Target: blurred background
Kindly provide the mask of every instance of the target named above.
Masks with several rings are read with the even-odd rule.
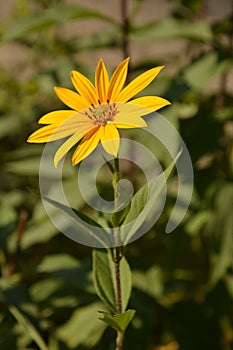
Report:
[[[96,310],[104,309],[95,294],[92,281],[91,248],[80,245],[58,232],[47,216],[39,196],[32,192],[39,189],[39,165],[44,145],[26,144],[27,135],[38,128],[37,118],[50,111],[65,108],[55,95],[53,86],[71,87],[69,74],[72,69],[78,70],[93,80],[95,67],[100,57],[104,59],[110,73],[124,57],[131,56],[129,79],[154,66],[166,65],[159,76],[142,94],[160,95],[173,103],[160,112],[178,129],[188,148],[194,167],[194,191],[191,204],[184,220],[172,234],[165,234],[165,227],[176,198],[177,181],[176,174],[169,180],[166,206],[158,222],[148,233],[127,247],[127,258],[133,270],[133,289],[129,307],[138,310],[126,336],[125,349],[144,350],[233,350],[233,110],[232,102],[233,88],[232,52],[233,36],[233,6],[230,0],[31,0],[10,0],[1,3],[0,24],[0,146],[1,156],[0,169],[0,348],[4,350],[19,349],[64,350],[113,349],[115,333],[98,320]],[[73,191],[77,167],[71,168],[69,155],[65,169],[64,186],[74,207],[82,209],[83,204]],[[161,145],[156,144],[154,150],[163,165],[170,162]],[[48,187],[53,185],[54,175],[47,173]],[[100,179],[100,189],[104,193],[106,184]]]

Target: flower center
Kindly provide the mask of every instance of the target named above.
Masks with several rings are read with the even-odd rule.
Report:
[[[105,104],[100,104],[96,106],[94,105],[88,108],[88,110],[84,112],[87,117],[91,120],[94,125],[100,125],[98,126],[105,125],[106,125],[108,121],[113,121],[117,113],[119,113],[116,103],[107,103]]]

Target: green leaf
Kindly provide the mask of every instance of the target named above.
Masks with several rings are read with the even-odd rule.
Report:
[[[5,41],[15,40],[21,38],[26,34],[41,30],[42,29],[49,26],[49,25],[53,24],[53,21],[45,16],[41,16],[37,14],[33,14],[28,17],[20,20],[15,24],[15,25],[8,29],[1,39]]]
[[[39,281],[33,284],[30,288],[30,295],[31,295],[34,302],[38,305],[42,302],[48,301],[52,298],[55,293],[57,293],[62,290],[62,282],[63,281],[52,278],[47,278]]]
[[[126,245],[133,236],[142,225],[156,203],[162,190],[163,190],[166,185],[166,182],[171,174],[174,168],[176,162],[180,155],[182,151],[180,151],[172,162],[165,171],[149,181],[149,182],[139,189],[132,199],[130,208],[121,228],[122,242]],[[153,196],[148,197],[148,193],[153,193]]]
[[[116,24],[117,23],[113,18],[103,14],[103,13],[97,10],[94,10],[83,7],[79,5],[64,4],[61,4],[57,5],[52,8],[48,9],[47,14],[48,18],[50,18],[54,20],[54,22],[59,23],[63,23],[70,22],[70,20],[75,19],[83,19],[92,18],[104,20],[112,24]]]
[[[41,201],[39,202],[38,202],[34,209],[34,213],[35,213],[34,217],[28,224],[28,226],[24,233],[22,237],[21,244],[21,248],[24,250],[33,245],[50,241],[51,239],[52,238],[58,234],[58,230],[57,229],[49,219],[42,205]]]
[[[116,227],[120,226],[126,217],[129,211],[130,207],[128,204],[123,210],[119,210],[113,213],[111,217],[111,221],[114,227]]]
[[[233,246],[233,237],[232,232],[233,222],[233,218],[232,215],[230,220],[229,218],[229,225],[227,222],[227,227],[223,227],[222,233],[223,235],[219,254],[213,255],[211,260],[212,264],[212,269],[210,277],[210,281],[212,285],[214,285],[223,277],[226,272],[228,268],[232,266]]]
[[[210,264],[209,283],[209,288],[214,288],[219,281],[223,280],[232,267],[233,245],[233,236],[232,232],[233,224],[232,208],[233,200],[233,186],[232,182],[222,181],[220,182],[216,182],[211,185],[211,191],[209,191],[209,196],[208,200],[209,208],[209,216],[206,221],[203,232],[206,241],[208,245],[209,260]]]
[[[210,221],[208,223],[205,228],[205,233],[210,237],[210,242],[212,245],[212,251],[210,255],[211,270],[210,273],[210,283],[212,287],[216,285],[225,275],[228,269],[232,267],[233,245],[233,234],[232,236],[233,220],[232,212],[233,204],[233,185],[230,183],[226,183],[219,189],[215,195],[215,198],[212,204],[213,206],[213,210],[210,217]]]
[[[54,277],[61,281],[65,284],[67,288],[71,288],[77,292],[77,290],[87,291],[94,294],[94,290],[92,281],[91,268],[91,262],[88,260],[82,264],[78,260],[67,254],[52,254],[49,256],[45,256],[42,260],[37,269],[38,273],[45,273],[51,275],[54,279]],[[41,293],[45,294],[46,292]]]
[[[39,157],[35,157],[27,159],[19,160],[16,163],[15,161],[6,163],[4,170],[10,173],[11,173],[22,176],[37,176],[39,171],[39,166],[41,158],[41,156],[37,156]]]
[[[37,13],[33,13],[29,16],[21,20],[9,29],[7,31],[2,37],[2,41],[8,41],[18,39],[23,37],[27,34],[34,32],[38,32],[39,30],[43,29],[52,25],[61,24],[68,22],[72,20],[80,18],[80,19],[93,18],[104,20],[112,24],[118,24],[114,19],[102,14],[101,12],[94,10],[87,9],[83,7],[79,6],[64,4],[60,4],[46,10],[41,15]]]
[[[198,213],[189,219],[186,225],[186,229],[187,233],[191,235],[195,235],[200,233],[202,228],[204,227],[211,217],[211,211],[207,210],[202,210],[202,211]]]
[[[209,42],[212,40],[213,36],[210,26],[206,22],[202,21],[198,21],[194,22],[190,26],[190,22],[172,18],[165,19],[158,21],[154,21],[148,24],[133,29],[133,38],[136,40],[142,40],[146,42],[153,40],[164,40],[185,39],[189,39],[197,41],[205,42]]]
[[[146,272],[145,270],[141,271],[134,271],[133,275],[133,279],[134,287],[135,287],[140,290],[156,299],[158,302],[164,295],[164,288],[162,272],[161,268],[155,266],[151,266]]]
[[[130,309],[125,312],[125,313],[118,315],[112,315],[106,312],[102,311],[98,311],[98,313],[99,319],[100,319],[118,332],[120,332],[124,333],[128,326],[132,320],[136,312],[135,310],[131,309]]]
[[[109,246],[109,242],[108,235],[107,231],[102,227],[95,221],[89,217],[77,210],[69,207],[52,199],[47,197],[43,197],[47,202],[51,204],[55,207],[61,210],[70,217],[72,221],[74,221],[81,230],[81,232],[87,234],[92,237],[101,244],[102,247],[107,247]],[[99,229],[101,229],[101,234],[100,236],[100,231]],[[95,230],[95,228],[98,228],[98,230]]]
[[[122,312],[124,312],[126,310],[131,293],[132,287],[132,275],[130,267],[125,257],[122,257],[121,261],[120,262],[120,272],[121,288],[121,292],[122,308]]]
[[[104,303],[109,310],[114,313],[116,312],[115,301],[115,296],[113,280],[112,275],[112,268],[113,263],[110,252],[106,250],[100,249],[93,249],[93,273],[94,285],[98,296]]]
[[[101,300],[103,301],[110,311],[114,313],[116,312],[115,299],[115,292],[116,288],[115,277],[115,268],[114,263],[111,256],[110,251],[95,249],[93,252],[93,269],[94,283],[96,291]],[[130,267],[124,255],[120,261],[120,269],[121,291],[122,311],[124,312],[126,310],[131,293],[132,285],[132,276]]]
[[[38,226],[33,224],[32,226],[25,231],[22,240],[22,249],[26,249],[31,246],[37,244],[48,242],[55,236],[59,233],[56,227],[49,221],[47,217],[44,217],[45,221],[40,223]]]
[[[9,309],[11,313],[18,322],[20,324],[25,328],[28,333],[38,346],[40,350],[48,350],[48,348],[46,344],[38,331],[25,315],[21,312],[20,311],[19,309],[12,305],[11,306],[10,304]]]
[[[223,73],[231,67],[232,63],[229,59],[223,60],[219,60],[217,52],[211,51],[201,57],[189,66],[188,66],[184,72],[184,77],[186,81],[193,89],[198,90],[203,89],[206,85],[210,83],[213,78]]]

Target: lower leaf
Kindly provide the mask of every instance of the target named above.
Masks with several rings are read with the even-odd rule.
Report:
[[[129,309],[124,313],[117,315],[113,315],[109,313],[102,311],[98,311],[98,315],[100,320],[101,320],[107,324],[112,328],[119,332],[125,333],[125,331],[132,320],[136,312],[135,310],[131,309]]]

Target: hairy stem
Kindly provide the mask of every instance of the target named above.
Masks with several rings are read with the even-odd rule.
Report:
[[[122,312],[122,304],[121,289],[120,268],[120,263],[122,256],[122,251],[120,246],[120,234],[119,227],[115,227],[114,229],[115,251],[114,257],[115,277],[115,283],[116,287],[115,296],[116,308],[117,314],[121,314]],[[113,177],[114,200],[115,204],[115,209],[117,209],[119,203],[119,199],[118,184],[120,178],[120,174],[119,159],[115,157],[114,162],[114,169],[115,169]],[[118,350],[122,350],[123,348],[123,333],[118,331],[116,341],[116,345],[115,349]]]

